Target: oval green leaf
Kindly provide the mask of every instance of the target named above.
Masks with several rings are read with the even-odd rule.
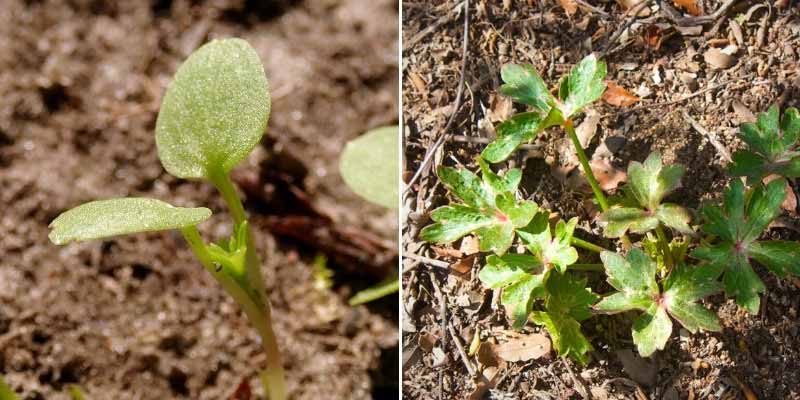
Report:
[[[145,198],[122,198],[115,199],[95,201],[84,204],[67,211],[58,216],[50,225],[51,231],[48,237],[54,243],[60,245],[75,241],[81,241],[104,238],[118,235],[142,232],[177,229],[198,224],[211,216],[211,211],[206,208],[187,208],[175,207],[160,200]]]
[[[208,178],[213,175],[228,172],[248,155],[261,138],[266,129],[270,111],[270,99],[267,80],[260,60],[254,49],[245,41],[240,39],[222,39],[207,43],[194,52],[180,67],[165,94],[156,124],[156,141],[160,160],[169,173],[180,178]]]
[[[399,140],[399,126],[387,126],[374,129],[351,141],[347,144],[340,158],[340,172],[346,184],[356,193],[368,201],[390,208],[396,208],[399,201],[398,183],[399,175],[399,156],[398,152]]]

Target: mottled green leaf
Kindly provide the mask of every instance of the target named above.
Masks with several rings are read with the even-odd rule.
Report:
[[[606,75],[606,62],[598,61],[595,55],[591,54],[583,59],[577,66],[573,68],[568,78],[563,80],[560,88],[559,95],[563,103],[559,107],[565,119],[567,119],[579,112],[587,105],[599,99],[602,95],[606,86],[603,80]]]
[[[693,232],[692,228],[688,224],[691,218],[689,212],[684,208],[675,204],[665,203],[658,206],[655,213],[656,216],[661,223],[684,234],[692,234]]]
[[[604,230],[604,236],[611,238],[617,238],[622,236],[629,230],[634,233],[643,233],[656,228],[659,223],[659,219],[647,211],[638,208],[628,207],[614,207],[600,215],[600,220],[606,223]]]
[[[187,208],[175,207],[159,200],[146,198],[121,198],[88,202],[63,213],[50,223],[51,232],[48,237],[55,244],[64,244],[74,241],[81,241],[105,238],[119,235],[143,232],[177,229],[198,224],[211,216],[211,211],[206,208]]]
[[[748,248],[748,256],[752,258],[762,265],[766,267],[775,274],[780,277],[784,277],[789,274],[797,276],[800,276],[800,243],[791,241],[764,241],[752,243]]]
[[[677,320],[688,330],[693,333],[700,329],[718,332],[721,328],[717,317],[718,316],[695,302],[701,299],[722,290],[722,284],[717,280],[719,269],[707,266],[696,268],[690,267],[681,263],[675,266],[664,283],[663,303],[670,315]]]
[[[482,151],[481,157],[490,162],[495,163],[502,161],[509,157],[521,144],[533,140],[546,127],[543,123],[543,117],[536,112],[527,112],[516,114],[496,127],[497,138]]]
[[[800,177],[800,155],[797,151],[798,141],[800,137],[800,114],[796,108],[789,108],[784,111],[783,117],[779,121],[779,114],[778,107],[773,105],[767,112],[759,114],[757,121],[753,123],[745,123],[740,126],[739,136],[748,146],[748,150],[736,151],[728,171],[734,176],[746,176],[752,182],[757,182],[769,174],[776,174],[790,178]]]
[[[540,230],[528,229],[528,227],[518,231],[519,236],[527,245],[528,249],[537,259],[540,264],[550,267],[554,266],[561,272],[565,272],[569,265],[574,264],[578,259],[578,254],[576,249],[570,245],[575,227],[579,219],[573,218],[567,224],[562,221],[558,221],[552,234],[547,218],[547,213],[540,213],[533,219],[532,224],[538,226]]]
[[[270,110],[270,100],[268,85],[260,59],[253,48],[242,39],[221,39],[205,44],[193,53],[179,68],[163,99],[156,125],[156,140],[159,156],[168,173],[181,178],[211,178],[228,172],[249,154],[252,149],[260,140],[266,128]]]
[[[528,255],[514,254],[506,254],[502,256],[487,256],[486,264],[479,273],[478,277],[484,285],[496,290],[504,289],[500,300],[513,316],[515,328],[520,328],[526,321],[531,310],[533,299],[543,296],[543,284],[547,274],[535,258]]]
[[[650,154],[643,164],[635,161],[631,162],[628,168],[628,174],[629,182],[627,187],[642,208],[655,211],[663,198],[680,185],[680,180],[686,168],[679,164],[663,166],[661,160],[660,152],[656,151]]]
[[[529,64],[506,64],[501,71],[501,76],[505,84],[500,87],[499,92],[517,102],[529,105],[535,108],[542,114],[546,114],[555,102],[555,100],[549,92],[545,84],[533,66]]]
[[[591,316],[590,307],[599,297],[586,287],[586,279],[579,279],[569,273],[560,273],[554,272],[549,274],[546,283],[545,312],[534,312],[531,317],[534,323],[545,326],[551,337],[557,353],[563,357],[569,357],[578,362],[585,364],[588,359],[587,353],[592,350],[592,346],[581,332],[579,321],[585,320]]]
[[[701,246],[692,252],[693,257],[708,261],[710,265],[720,268],[724,271],[723,281],[726,294],[735,298],[738,304],[753,314],[758,313],[760,302],[759,294],[765,291],[764,284],[751,267],[748,257],[763,260],[764,265],[779,275],[788,271],[784,262],[788,260],[778,251],[775,259],[764,253],[765,246],[755,241],[772,220],[779,215],[781,205],[785,196],[785,180],[777,179],[766,185],[757,185],[750,194],[745,193],[744,184],[739,180],[733,180],[725,193],[722,207],[714,205],[706,205],[700,211],[706,221],[702,229],[707,233],[717,236],[720,240],[717,244]],[[766,245],[768,254],[773,245]],[[785,249],[791,247],[776,246]]]
[[[341,155],[339,164],[341,176],[347,185],[356,193],[367,200],[388,208],[397,208],[399,199],[398,185],[399,173],[399,155],[398,151],[400,134],[398,126],[387,126],[372,130],[347,143],[345,148]]]
[[[531,201],[521,201],[516,198],[516,189],[521,179],[521,171],[514,168],[502,176],[496,174],[480,159],[483,179],[466,170],[440,166],[438,172],[440,179],[450,191],[465,203],[445,206],[433,211],[431,216],[435,223],[422,229],[420,236],[423,240],[440,243],[449,243],[473,231],[479,240],[480,250],[493,252],[497,254],[504,254],[513,242],[516,229],[526,226],[536,214],[538,207]]]
[[[648,310],[634,321],[632,331],[633,340],[637,347],[639,354],[643,357],[648,357],[653,354],[656,350],[663,350],[672,332],[672,322],[665,309],[657,304],[653,303]]]

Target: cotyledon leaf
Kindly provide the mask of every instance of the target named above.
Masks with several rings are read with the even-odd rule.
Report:
[[[64,212],[51,222],[49,238],[53,243],[60,245],[75,241],[83,241],[104,238],[119,235],[143,232],[176,229],[195,225],[211,217],[211,211],[206,208],[188,208],[176,207],[159,200],[147,198],[120,198],[89,202]]]
[[[387,126],[372,130],[348,143],[340,159],[340,171],[343,179],[352,190],[364,198],[370,201],[388,208],[396,208],[398,204],[399,155],[397,150],[399,145],[399,126]]]
[[[179,68],[163,99],[156,125],[156,141],[160,160],[169,173],[180,178],[210,178],[216,174],[225,174],[247,156],[265,132],[270,111],[270,99],[267,80],[260,60],[254,49],[244,39],[219,39],[207,43],[191,54]]]

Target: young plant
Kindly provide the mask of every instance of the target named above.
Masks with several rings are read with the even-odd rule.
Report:
[[[738,304],[752,314],[758,313],[760,302],[760,294],[765,291],[764,284],[752,268],[749,259],[754,259],[778,276],[783,277],[789,274],[800,276],[800,243],[788,241],[761,241],[757,240],[772,220],[781,213],[781,205],[785,196],[785,181],[777,178],[766,185],[759,184],[748,193],[740,180],[733,179],[725,193],[723,206],[707,205],[701,208],[701,213],[706,222],[702,228],[704,232],[717,237],[716,244],[711,245],[707,244],[697,248],[691,253],[693,257],[708,261],[711,266],[719,268],[723,274],[723,281],[727,295],[735,298]]]
[[[591,350],[591,346],[581,332],[579,321],[589,317],[589,306],[598,299],[591,291],[585,288],[586,281],[577,279],[565,271],[578,260],[577,250],[571,246],[572,235],[578,220],[574,218],[568,222],[560,221],[551,229],[547,213],[541,212],[536,215],[529,225],[517,232],[531,254],[518,254],[490,255],[479,274],[479,278],[484,285],[496,290],[503,289],[501,301],[513,318],[515,328],[519,329],[527,322],[534,305],[534,300],[540,299],[545,301],[545,311],[533,312],[533,322],[544,326],[549,331],[558,354],[571,357],[581,363],[586,363],[585,353]]]
[[[399,155],[398,151],[400,134],[398,126],[386,126],[372,130],[349,142],[340,158],[340,172],[344,181],[353,191],[366,200],[378,205],[391,209],[397,208],[399,201]],[[396,276],[387,279],[379,284],[356,293],[348,302],[353,306],[363,304],[399,291],[399,280]]]
[[[533,66],[526,64],[522,65],[510,64],[503,67],[501,75],[505,84],[500,88],[500,92],[515,101],[533,107],[534,111],[517,114],[497,127],[497,139],[486,147],[482,153],[482,157],[493,164],[504,160],[523,143],[531,141],[541,132],[547,128],[560,125],[566,131],[574,146],[579,160],[597,201],[603,211],[608,208],[608,204],[590,167],[589,162],[575,131],[572,118],[587,106],[601,97],[606,86],[603,80],[606,74],[606,64],[591,54],[583,59],[567,76],[563,77],[560,83],[557,98],[551,94]]]
[[[643,164],[635,161],[631,162],[628,168],[628,174],[629,182],[623,189],[626,196],[619,207],[613,207],[601,215],[601,220],[607,223],[604,230],[605,236],[612,238],[619,238],[627,232],[642,233],[656,229],[663,224],[684,234],[692,234],[693,230],[688,224],[690,216],[687,210],[680,206],[670,203],[660,203],[666,195],[680,186],[680,180],[685,170],[683,166],[679,164],[663,166],[660,153],[656,151],[650,154]]]
[[[74,208],[62,214],[51,223],[50,240],[56,244],[106,238],[122,234],[179,229],[202,265],[240,305],[260,335],[267,358],[267,366],[262,374],[271,400],[286,399],[286,388],[280,352],[271,323],[271,310],[260,268],[261,264],[243,206],[229,177],[230,171],[245,158],[260,140],[267,126],[270,108],[268,85],[263,67],[254,49],[242,39],[224,39],[213,41],[199,48],[181,65],[165,94],[156,124],[156,142],[160,160],[169,173],[179,178],[206,180],[215,186],[227,204],[234,223],[234,236],[217,244],[205,244],[197,229],[197,225],[211,216],[211,211],[206,208],[178,208],[156,199],[129,198],[95,201]]]
[[[716,315],[695,302],[720,290],[721,286],[717,280],[718,274],[715,268],[694,268],[679,263],[664,281],[662,291],[656,279],[656,263],[646,254],[637,248],[632,248],[626,258],[612,252],[602,252],[601,258],[608,274],[608,283],[619,291],[606,296],[594,307],[597,311],[610,314],[633,310],[639,310],[645,312],[633,322],[632,336],[640,354],[646,357],[651,355],[654,351],[663,349],[672,332],[672,323],[670,316],[678,321],[689,331],[693,333],[699,329],[717,331],[721,329]]]
[[[517,199],[517,191],[522,175],[520,169],[511,169],[503,176],[496,175],[483,160],[478,158],[482,180],[470,171],[443,166],[438,169],[438,176],[448,190],[464,203],[444,206],[433,211],[431,217],[436,223],[426,227],[420,233],[420,237],[426,241],[440,243],[450,243],[470,233],[474,233],[478,238],[480,251],[491,251],[499,255],[504,254],[512,244],[516,230],[525,226],[532,220],[539,207],[533,201]]]
[[[761,115],[757,124],[743,125],[742,136],[756,150],[737,154],[732,170],[754,179],[755,187],[746,193],[743,182],[732,181],[722,207],[707,205],[700,212],[706,222],[702,230],[709,235],[691,253],[694,259],[705,261],[693,266],[686,256],[696,234],[690,225],[690,211],[679,205],[661,201],[679,186],[685,170],[682,165],[663,165],[660,152],[651,153],[643,163],[631,162],[628,170],[629,182],[623,189],[623,196],[610,208],[593,175],[570,118],[602,95],[604,88],[605,64],[588,55],[561,81],[558,98],[552,96],[534,69],[528,65],[509,65],[503,68],[500,92],[516,101],[531,106],[533,111],[517,114],[498,126],[498,139],[486,147],[478,161],[483,177],[483,182],[469,171],[440,167],[439,178],[463,203],[440,207],[431,213],[435,223],[423,229],[419,237],[430,242],[449,243],[473,231],[481,242],[480,251],[493,251],[478,276],[485,287],[502,291],[500,298],[516,328],[522,328],[529,319],[548,330],[557,353],[585,364],[592,346],[580,331],[580,322],[592,315],[638,310],[644,313],[632,323],[633,340],[643,357],[664,348],[672,332],[673,318],[691,332],[721,330],[717,316],[697,302],[723,289],[749,312],[757,312],[763,284],[751,268],[749,259],[754,259],[779,276],[800,275],[800,244],[793,241],[756,241],[769,224],[780,212],[786,182],[780,178],[765,185],[760,182],[767,172],[792,177],[800,176],[800,154],[796,149],[800,128],[799,112],[790,108],[779,122],[776,107]],[[513,168],[500,178],[482,161],[499,162],[508,157],[521,143],[532,140],[540,131],[558,124],[569,134],[601,210],[605,237],[621,239],[623,247],[630,248],[626,257],[572,236],[577,219],[550,227],[547,210],[501,199],[514,199],[522,171]],[[604,271],[616,291],[594,304],[600,298],[569,270]],[[577,264],[578,252],[573,246],[599,253],[603,264]],[[517,235],[526,248],[524,254],[505,254]],[[515,221],[503,204],[510,204],[526,218]],[[669,227],[676,236],[668,238],[663,226]],[[632,243],[625,234],[637,234]]]
[[[730,174],[734,176],[745,176],[753,182],[758,182],[769,174],[774,174],[790,178],[800,177],[800,153],[798,149],[800,137],[800,112],[795,108],[789,108],[784,111],[783,117],[779,119],[778,106],[771,106],[766,113],[759,114],[756,123],[745,123],[740,128],[739,136],[748,146],[750,150],[741,150],[734,153],[732,163],[729,168]]]

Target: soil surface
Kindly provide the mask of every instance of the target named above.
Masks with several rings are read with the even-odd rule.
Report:
[[[432,156],[431,166],[458,165],[477,171],[475,158],[493,137],[495,124],[524,109],[499,96],[500,68],[507,63],[532,63],[550,87],[579,60],[594,51],[608,61],[608,79],[639,98],[634,105],[616,106],[600,100],[593,107],[600,117],[596,133],[587,146],[590,157],[604,156],[608,171],[624,170],[631,160],[643,161],[651,151],[660,150],[666,163],[680,162],[688,168],[681,187],[667,199],[695,209],[704,201],[717,198],[727,183],[726,156],[742,146],[736,135],[739,124],[776,103],[782,108],[800,105],[800,13],[797,1],[687,1],[700,7],[701,20],[673,8],[671,1],[650,1],[646,12],[634,18],[621,7],[624,1],[474,1],[404,2],[402,75],[406,183],[421,167],[426,153],[443,134],[450,135]],[[607,399],[800,399],[800,280],[778,278],[759,266],[755,268],[767,286],[758,315],[749,315],[721,294],[703,300],[708,307],[719,312],[722,332],[690,334],[676,325],[665,350],[648,359],[638,358],[629,333],[634,313],[587,319],[582,328],[596,348],[586,368],[551,354],[538,358],[492,366],[491,359],[468,353],[477,330],[483,343],[544,331],[531,323],[515,334],[498,300],[476,279],[485,257],[458,259],[459,242],[449,246],[434,246],[419,241],[419,230],[430,223],[429,211],[452,200],[428,165],[404,198],[403,218],[404,263],[402,311],[403,393],[411,399],[439,398],[550,399],[584,398]],[[573,164],[571,175],[563,177],[564,132],[553,128],[497,166],[500,171],[512,166],[524,168],[521,194],[565,218],[581,217],[577,236],[613,248],[616,243],[602,238],[591,197]],[[796,204],[764,235],[789,240],[799,240]],[[465,4],[469,4],[468,42],[462,100],[456,98],[462,66]],[[598,273],[585,273],[594,292],[603,294],[611,290]],[[731,55],[709,60],[706,55],[713,48]],[[595,256],[581,252],[583,262],[599,262]],[[791,182],[793,194],[798,195],[797,182]],[[617,185],[611,184],[607,192],[615,194]],[[714,14],[724,3],[731,7]]]
[[[346,188],[338,174],[338,156],[346,141],[380,125],[397,123],[397,3],[392,1],[167,1],[135,2],[5,0],[0,7],[0,279],[0,374],[25,399],[65,399],[67,384],[78,384],[90,399],[225,399],[239,389],[239,399],[250,398],[245,392],[250,384],[255,398],[262,392],[255,372],[265,364],[257,336],[235,304],[193,258],[179,233],[144,234],[58,247],[47,241],[48,223],[61,212],[89,200],[125,196],[152,196],[180,206],[208,206],[216,216],[199,227],[208,241],[230,235],[231,224],[220,196],[206,183],[181,180],[166,174],[157,157],[153,131],[162,93],[181,61],[200,45],[215,37],[239,36],[251,42],[263,60],[271,88],[273,108],[265,143],[235,172],[255,228],[292,399],[365,399],[397,393],[397,300],[392,297],[363,306],[349,307],[346,300],[355,292],[391,276],[397,265],[397,213],[367,204]],[[318,255],[327,255],[327,267],[335,272],[330,289],[313,266]]]

